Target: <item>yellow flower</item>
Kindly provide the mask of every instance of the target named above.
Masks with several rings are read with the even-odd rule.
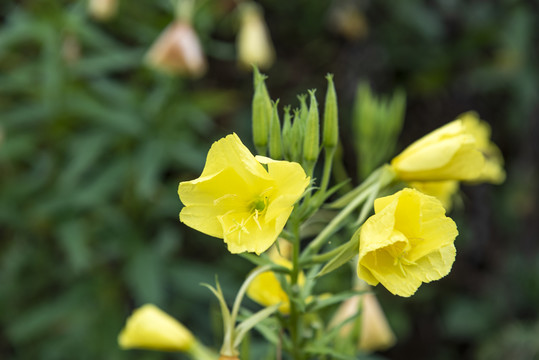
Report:
[[[251,282],[247,290],[247,295],[254,301],[266,307],[281,303],[279,310],[282,314],[286,315],[290,313],[290,304],[288,296],[282,288],[281,284],[274,272],[268,271],[260,274]],[[287,259],[279,254],[274,246],[270,252],[270,258],[277,264],[288,268],[292,268],[292,263]],[[303,273],[300,273],[298,277],[298,283],[301,287],[305,282],[305,278]]]
[[[259,254],[268,249],[275,241],[283,229],[293,209],[294,204],[301,196],[309,183],[309,179],[300,164],[286,161],[276,161],[263,157],[254,157],[242,143],[236,134],[231,134],[213,144],[207,156],[206,163],[200,178],[180,183],[178,190],[179,197],[185,206],[180,213],[180,220],[187,225],[208,235],[223,239],[231,253],[252,252]]]
[[[129,349],[133,348],[159,350],[164,351],[189,351],[192,347],[196,345],[196,340],[189,330],[176,320],[152,304],[146,304],[135,311],[127,321],[126,325],[119,335],[118,340],[120,347],[124,349]]]
[[[237,37],[238,57],[241,65],[251,68],[252,64],[260,68],[268,68],[274,63],[275,53],[268,30],[264,21],[262,11],[260,7],[253,3],[247,2],[241,5],[241,26]]]
[[[466,132],[472,135],[476,141],[476,146],[483,154],[485,158],[485,164],[478,178],[474,179],[474,181],[481,182],[490,182],[496,184],[500,184],[504,182],[506,176],[503,167],[503,157],[498,147],[490,140],[491,134],[490,126],[486,122],[481,120],[475,112],[467,112],[458,117],[462,122],[466,130]]]
[[[459,188],[459,181],[448,180],[448,181],[417,182],[411,182],[409,185],[414,188],[427,195],[436,197],[442,204],[448,212],[452,207],[452,199],[457,192]]]
[[[94,18],[98,20],[105,21],[110,19],[116,15],[118,8],[118,0],[89,0],[88,5],[88,11],[90,15]]]
[[[359,295],[355,295],[343,302],[339,307],[328,328],[334,328],[355,315],[359,315],[357,319],[342,326],[339,331],[340,337],[344,338],[357,335],[354,330],[357,326],[355,322],[359,320],[359,340],[357,348],[369,352],[381,350],[385,350],[395,344],[396,338],[376,297],[372,292]]]
[[[391,165],[401,180],[408,181],[433,181],[456,180],[475,180],[480,176],[485,161],[483,155],[479,149],[474,136],[468,133],[463,121],[457,119],[417,140],[391,161]]]
[[[149,66],[166,73],[188,75],[195,77],[199,77],[205,73],[207,66],[206,59],[196,32],[188,22],[177,20],[168,26],[154,43],[146,55],[146,61]]]
[[[441,203],[435,198],[413,189],[406,188],[390,196],[376,199],[374,205],[376,213],[363,224],[360,234],[360,240],[358,270],[358,276],[372,286],[382,283],[391,293],[405,297],[412,296],[423,282],[428,282],[439,279],[448,274],[454,261],[456,252],[454,245],[454,240],[458,233],[455,223],[449,218],[445,216],[445,211]]]

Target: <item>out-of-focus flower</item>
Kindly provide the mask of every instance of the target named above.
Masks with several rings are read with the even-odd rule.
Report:
[[[67,64],[71,65],[77,63],[80,58],[81,54],[81,49],[79,39],[74,35],[69,34],[63,40],[61,51],[62,57]]]
[[[91,16],[96,19],[102,21],[106,21],[110,19],[116,15],[118,8],[118,0],[89,0],[88,5],[88,11]]]
[[[118,342],[121,348],[126,349],[134,348],[167,351],[178,351],[187,352],[195,345],[196,341],[191,332],[175,319],[152,304],[147,304],[134,311],[135,312],[128,319],[126,325],[118,337]]]
[[[399,178],[405,181],[434,181],[457,180],[475,180],[481,175],[485,160],[483,155],[479,149],[475,138],[468,131],[462,120],[455,120],[421,138],[409,146],[391,161],[391,165]]]
[[[435,198],[413,189],[406,188],[390,196],[376,199],[374,204],[375,214],[368,219],[361,227],[358,269],[358,276],[372,286],[382,283],[391,293],[405,297],[412,296],[423,282],[428,282],[440,279],[449,273],[455,258],[456,251],[454,245],[455,238],[458,234],[456,225],[451,218],[445,216],[445,210],[440,202]]]
[[[359,340],[356,346],[361,350],[369,352],[376,351],[381,351],[393,346],[396,340],[395,336],[377,299],[373,293],[367,293],[359,295],[355,295],[343,302],[338,309],[330,324],[330,328],[338,326],[352,317],[357,315],[356,319],[341,326],[338,334],[343,338],[351,336],[358,336],[354,328],[359,328]]]
[[[161,34],[151,47],[146,56],[146,61],[151,67],[169,74],[177,74],[198,77],[203,75],[207,68],[206,59],[198,37],[190,23],[178,20],[168,26]]]
[[[476,142],[476,147],[481,151],[485,158],[485,163],[481,173],[473,182],[488,182],[496,184],[500,184],[504,182],[506,174],[503,168],[503,157],[498,147],[490,140],[491,136],[491,127],[484,121],[480,120],[478,114],[472,111],[460,115],[457,119],[461,120],[467,132],[473,136]]]
[[[310,181],[299,163],[284,161],[277,161],[264,157],[254,157],[244,145],[236,134],[231,134],[213,144],[207,156],[206,163],[201,176],[197,179],[180,183],[178,190],[179,197],[185,206],[180,213],[180,220],[187,225],[206,234],[223,239],[231,253],[252,252],[259,254],[265,251],[274,243],[284,227],[293,209],[295,202],[301,197]]]
[[[436,197],[442,204],[448,212],[452,207],[452,199],[458,191],[459,187],[459,181],[449,180],[447,181],[418,182],[411,182],[409,185],[414,188],[427,195]]]
[[[282,314],[286,315],[290,313],[290,304],[288,295],[282,288],[281,284],[274,272],[268,271],[260,274],[251,282],[247,290],[247,295],[254,301],[266,307],[278,304],[280,303],[279,310]],[[288,268],[292,268],[292,263],[286,258],[282,256],[274,246],[270,251],[269,257],[277,264]],[[303,273],[300,273],[298,277],[298,283],[301,287],[305,282],[305,278]]]
[[[268,29],[264,20],[262,10],[257,4],[251,2],[241,3],[240,12],[240,28],[237,37],[238,59],[241,65],[250,68],[254,65],[263,69],[269,68],[273,64],[275,57],[275,53]]]
[[[365,38],[368,34],[368,23],[364,15],[360,10],[355,1],[342,1],[336,2],[330,12],[329,21],[330,29],[350,41],[356,41]]]

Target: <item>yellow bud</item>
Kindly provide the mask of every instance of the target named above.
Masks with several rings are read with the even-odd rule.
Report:
[[[175,319],[152,304],[147,304],[134,311],[135,312],[128,319],[126,325],[119,335],[118,340],[120,347],[124,349],[130,349],[134,348],[143,349],[149,349],[165,351],[180,351],[184,352],[189,351],[196,341],[191,332]]]
[[[96,19],[102,21],[106,21],[110,19],[116,15],[118,7],[118,0],[90,0],[88,3],[88,11],[91,16]]]
[[[241,23],[237,39],[238,55],[238,59],[241,65],[249,68],[253,65],[265,69],[270,67],[274,63],[275,54],[268,30],[263,18],[262,10],[259,6],[251,2],[247,2],[242,4],[240,9]]]
[[[371,293],[361,295],[361,304],[362,308],[361,317],[361,330],[359,344],[359,348],[365,351],[373,351],[384,350],[394,345],[396,340],[395,336],[375,295]]]
[[[146,55],[146,61],[148,65],[155,69],[166,73],[173,74],[187,75],[195,77],[201,76],[205,73],[207,66],[205,57],[197,35],[190,23],[178,20],[168,26],[154,43]]]

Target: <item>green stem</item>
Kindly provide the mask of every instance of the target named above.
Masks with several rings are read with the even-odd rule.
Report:
[[[299,223],[297,218],[291,219],[292,233],[294,238],[293,243],[291,281],[291,285],[290,287],[292,294],[289,294],[289,299],[297,297],[298,281],[300,271],[299,266],[300,238],[299,227]],[[298,360],[303,359],[302,348],[300,343],[301,339],[300,328],[300,315],[295,301],[290,300],[290,310],[289,327],[292,344],[292,351],[293,359]]]
[[[330,222],[318,235],[305,249],[302,255],[304,257],[316,252],[324,243],[328,238],[342,226],[345,219],[364,201],[368,198],[372,191],[378,190],[378,183],[375,183],[366,189],[352,200],[346,207],[339,212],[337,216],[330,221]]]
[[[329,183],[332,167],[333,160],[335,152],[335,147],[329,147],[331,148],[326,147],[325,150],[325,158],[322,179],[319,192],[321,192],[323,195],[327,189]]]

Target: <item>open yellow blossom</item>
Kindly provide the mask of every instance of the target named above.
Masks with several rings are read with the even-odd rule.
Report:
[[[500,184],[504,182],[506,176],[503,167],[503,157],[498,147],[490,140],[491,134],[490,126],[484,121],[480,120],[479,116],[474,112],[467,112],[458,117],[462,122],[467,132],[473,136],[476,141],[477,148],[481,151],[485,158],[485,163],[479,176],[473,182],[488,182],[496,184]]]
[[[180,220],[187,225],[206,234],[223,239],[231,253],[252,252],[259,254],[268,249],[275,241],[283,229],[293,209],[295,202],[301,197],[310,181],[299,163],[284,161],[276,161],[263,157],[254,157],[244,145],[236,134],[231,134],[213,144],[207,156],[206,163],[201,176],[197,179],[180,183],[178,190],[179,197],[185,206],[180,213]]]
[[[455,223],[449,218],[445,216],[445,210],[440,202],[435,198],[424,194],[414,189],[406,188],[390,196],[376,199],[374,205],[376,213],[363,224],[360,234],[360,240],[358,270],[358,276],[372,286],[382,283],[391,293],[405,297],[412,296],[422,283],[437,280],[448,274],[454,261],[456,252],[454,245],[454,240],[458,233]]]
[[[282,288],[281,284],[274,272],[268,271],[260,274],[251,282],[247,290],[247,295],[254,301],[266,307],[281,303],[279,310],[282,314],[287,315],[290,313],[290,303],[287,293]],[[288,268],[292,268],[292,263],[287,259],[279,254],[276,248],[274,246],[270,252],[270,258],[277,264]],[[298,277],[298,283],[301,287],[305,282],[305,277],[303,273],[300,273]]]
[[[141,349],[148,349],[166,351],[189,351],[192,347],[196,345],[196,341],[191,332],[175,319],[152,304],[146,304],[135,311],[127,321],[126,325],[118,337],[118,342],[121,348],[126,349],[136,348]]]
[[[411,182],[409,185],[427,195],[433,196],[437,198],[448,212],[452,207],[453,202],[453,198],[459,189],[459,181],[449,180],[447,181],[416,182]]]
[[[401,180],[408,181],[433,181],[456,180],[475,180],[480,176],[485,161],[482,153],[478,148],[476,140],[473,135],[469,134],[462,120],[457,119],[426,135],[409,146],[391,161],[391,165]]]

